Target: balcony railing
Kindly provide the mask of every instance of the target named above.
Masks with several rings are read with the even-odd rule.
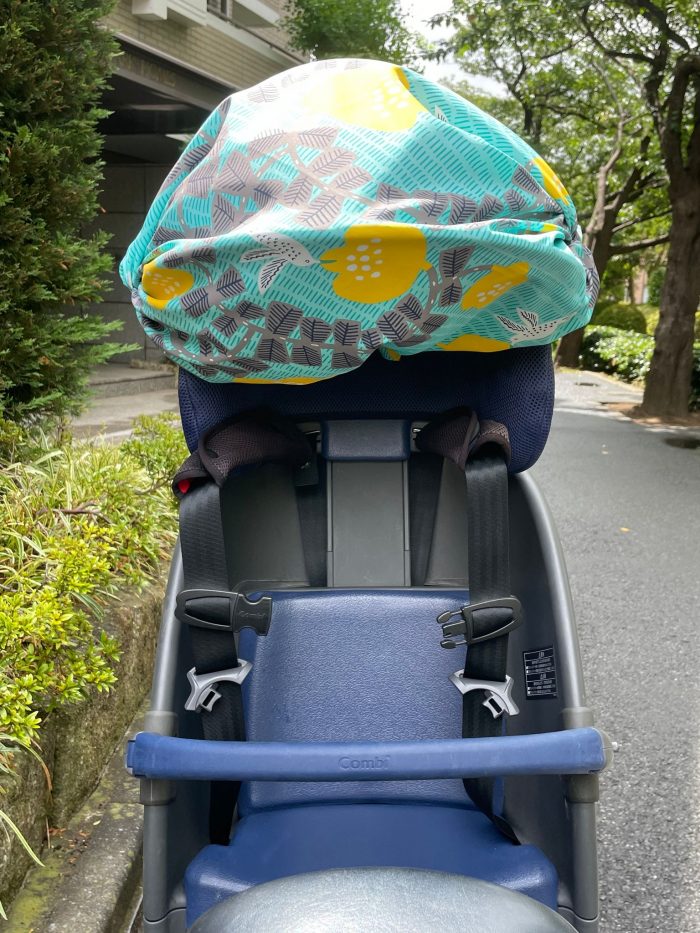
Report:
[[[207,20],[207,0],[132,0],[132,11],[134,15],[153,20],[161,20],[172,19],[188,25],[205,25]]]

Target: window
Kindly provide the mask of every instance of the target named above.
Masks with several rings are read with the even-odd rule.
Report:
[[[208,12],[212,13],[220,18],[230,20],[232,12],[230,0],[207,0],[207,6]]]

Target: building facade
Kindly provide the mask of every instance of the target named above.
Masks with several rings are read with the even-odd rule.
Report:
[[[103,123],[105,172],[99,227],[111,233],[110,249],[117,265],[140,226],[158,187],[193,132],[225,96],[302,62],[303,58],[289,49],[280,25],[284,0],[120,0],[104,23],[117,39],[122,50],[103,105],[112,113]],[[114,358],[122,363],[130,359],[158,360],[161,353],[146,340],[132,312],[127,289],[121,284],[115,271],[106,301],[95,309],[107,320],[121,320],[124,326],[117,339],[138,345],[140,350]]]

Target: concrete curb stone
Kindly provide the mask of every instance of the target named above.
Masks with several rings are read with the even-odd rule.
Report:
[[[126,933],[136,909],[141,876],[141,854],[143,811],[139,801],[138,783],[126,773],[124,766],[124,739],[115,750],[96,789],[59,837],[54,839],[51,851],[43,857],[44,867],[31,871],[9,911],[9,922],[4,928],[7,933]],[[128,734],[139,731],[134,724]]]

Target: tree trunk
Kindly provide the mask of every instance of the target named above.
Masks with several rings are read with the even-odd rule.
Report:
[[[602,281],[605,270],[612,254],[611,249],[613,230],[617,217],[618,211],[614,211],[614,217],[607,212],[601,229],[595,233],[592,243],[586,243],[588,236],[584,237],[584,243],[591,249],[595,266]],[[567,334],[560,340],[555,359],[556,365],[577,368],[579,365],[585,328],[580,328]]]
[[[688,410],[693,360],[694,321],[700,298],[700,185],[687,187],[673,208],[666,273],[661,294],[659,323],[655,335],[655,347],[646,384],[642,406],[644,413],[655,416],[683,416]]]

